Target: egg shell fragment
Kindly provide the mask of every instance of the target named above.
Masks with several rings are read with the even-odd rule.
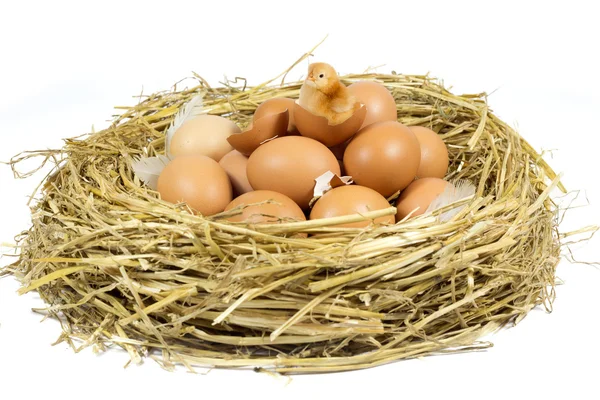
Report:
[[[234,149],[247,156],[248,156],[257,148],[267,140],[280,136],[284,136],[287,131],[289,116],[288,109],[278,113],[274,113],[254,120],[252,124],[251,128],[239,134],[230,136],[226,139]]]

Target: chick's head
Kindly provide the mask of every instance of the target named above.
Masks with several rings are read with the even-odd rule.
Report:
[[[307,84],[311,85],[316,87],[316,89],[324,92],[330,87],[338,81],[337,73],[334,68],[330,65],[325,63],[314,63],[309,65],[308,75],[306,80]]]

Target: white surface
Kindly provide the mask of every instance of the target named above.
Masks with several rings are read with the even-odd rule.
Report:
[[[597,184],[600,95],[598,49],[599,27],[595,2],[494,2],[399,2],[395,5],[370,0],[354,7],[345,1],[336,7],[322,1],[298,1],[284,7],[277,3],[202,2],[37,2],[3,2],[0,17],[1,56],[0,61],[0,160],[6,160],[19,151],[60,147],[60,139],[89,132],[93,125],[102,129],[113,113],[112,106],[135,103],[134,94],[165,89],[194,70],[214,85],[226,77],[244,76],[254,85],[278,74],[329,33],[329,38],[315,53],[315,59],[332,63],[341,72],[357,72],[386,63],[378,72],[426,73],[441,77],[456,93],[494,91],[489,101],[496,114],[516,127],[538,149],[556,149],[550,162],[563,176],[568,189],[583,189],[592,205],[571,211],[561,230],[565,231],[600,221],[600,192]],[[517,327],[490,337],[496,347],[484,352],[411,360],[360,372],[295,377],[290,381],[247,372],[213,371],[206,375],[164,372],[152,362],[122,370],[128,355],[114,350],[98,357],[89,350],[76,355],[63,344],[51,348],[61,329],[54,320],[39,324],[40,317],[29,310],[42,304],[34,294],[17,296],[17,283],[11,278],[0,280],[0,399],[13,398],[17,393],[48,398],[74,398],[68,390],[86,390],[85,398],[158,398],[163,395],[232,398],[458,398],[552,398],[597,399],[600,311],[600,270],[596,267],[562,262],[558,274],[566,283],[560,287],[552,315],[536,309]],[[0,242],[10,242],[15,234],[29,227],[29,212],[24,202],[42,176],[15,182],[8,168],[0,164]],[[575,249],[577,259],[600,260],[598,238]],[[293,71],[290,77],[297,80],[304,72],[304,66]]]

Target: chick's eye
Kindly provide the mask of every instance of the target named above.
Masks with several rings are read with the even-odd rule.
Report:
[[[319,77],[320,78],[324,78],[324,74],[320,74]]]

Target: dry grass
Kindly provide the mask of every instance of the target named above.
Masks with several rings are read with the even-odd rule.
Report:
[[[184,206],[165,203],[136,180],[130,168],[134,157],[164,152],[164,131],[180,107],[193,96],[205,91],[204,106],[209,113],[228,117],[244,127],[260,103],[275,96],[298,98],[300,83],[212,88],[198,77],[198,85],[188,90],[159,93],[128,109],[108,129],[77,139],[67,140],[62,150],[23,153],[12,160],[16,176],[19,161],[40,155],[57,165],[41,186],[41,197],[32,210],[32,228],[20,235],[21,257],[3,273],[12,274],[23,283],[22,293],[36,289],[49,306],[42,311],[61,320],[64,331],[61,338],[78,351],[91,345],[101,351],[114,344],[124,348],[136,363],[149,354],[164,366],[256,367],[286,373],[328,372],[358,369],[430,354],[486,348],[490,343],[477,341],[481,335],[518,321],[539,304],[549,309],[554,298],[555,271],[560,253],[556,207],[548,196],[551,189],[561,185],[557,176],[524,139],[490,112],[483,95],[455,96],[427,76],[364,74],[344,76],[344,81],[376,80],[387,86],[396,99],[399,121],[407,125],[425,125],[439,131],[450,150],[452,163],[448,179],[469,179],[478,186],[476,196],[458,216],[442,224],[434,216],[420,217],[386,227],[371,227],[364,230],[337,228],[333,224],[375,215],[264,226],[233,225],[217,217],[205,218],[190,214]],[[310,238],[289,238],[293,232],[312,232]],[[394,207],[374,213],[395,213]]]

